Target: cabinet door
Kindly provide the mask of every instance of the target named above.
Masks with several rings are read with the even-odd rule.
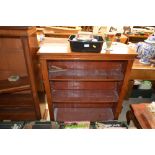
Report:
[[[24,54],[22,46],[21,39],[11,38],[1,38],[0,41],[0,74],[0,80],[2,80],[6,79],[10,76],[14,74],[17,74],[21,76],[27,76],[26,64],[25,63]]]

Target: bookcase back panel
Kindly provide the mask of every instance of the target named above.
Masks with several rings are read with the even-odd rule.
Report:
[[[48,61],[48,65],[49,77],[50,80],[59,80],[57,79],[68,80],[72,79],[81,80],[96,80],[96,81],[100,80],[105,80],[114,81],[119,80],[117,81],[123,80],[127,63],[126,61],[84,61],[62,61],[56,60],[58,61]]]
[[[72,90],[70,89],[77,90],[81,90],[79,89],[86,90],[116,90],[117,88],[117,82],[94,82],[88,81],[90,82],[86,81],[88,82],[74,81],[60,81],[56,82],[50,82],[51,84],[51,88],[55,90],[55,89],[68,90]]]
[[[117,103],[109,102],[102,102],[98,103],[94,102],[90,103],[92,102],[88,103],[89,102],[84,102],[78,103],[80,102],[74,103],[68,103],[60,102],[58,103],[53,103],[53,107],[56,108],[97,108],[95,107],[100,108],[113,108],[113,106]]]
[[[89,70],[93,69],[97,70],[98,69],[118,70],[116,71],[121,70],[123,70],[121,69],[125,66],[123,66],[125,62],[126,61],[91,61],[87,60],[81,61],[83,60],[77,61],[79,60],[75,61],[77,60],[71,61],[63,61],[56,60],[52,61],[48,61],[48,66],[49,70],[52,68],[57,68],[58,66],[58,69],[91,69]]]

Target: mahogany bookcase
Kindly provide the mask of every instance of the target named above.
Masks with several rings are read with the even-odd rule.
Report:
[[[102,121],[118,119],[120,113],[122,108],[122,104],[127,88],[128,81],[132,65],[136,54],[135,50],[127,47],[127,45],[124,45],[124,48],[118,46],[116,50],[114,49],[110,52],[90,53],[72,52],[70,48],[69,44],[66,39],[59,38],[55,39],[54,38],[44,42],[38,52],[40,60],[42,75],[46,93],[50,116],[50,120],[61,121]]]

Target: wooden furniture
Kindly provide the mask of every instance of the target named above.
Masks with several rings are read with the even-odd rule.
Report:
[[[138,34],[125,34],[128,38],[128,42],[137,43],[137,42],[141,42],[142,40],[142,42],[147,39],[149,35],[147,34],[142,35]]]
[[[133,61],[136,55],[135,51],[133,49],[129,49],[125,44],[122,49],[118,47],[109,53],[103,50],[101,53],[89,53],[71,52],[67,39],[63,39],[57,38],[56,40],[52,39],[48,42],[43,43],[41,47],[38,52],[40,59],[42,73],[45,89],[47,95],[47,99],[50,115],[50,120],[61,121],[100,121],[117,119],[121,110],[122,106],[122,102],[127,88],[128,77],[129,77]]]
[[[123,34],[121,34],[120,41],[122,43],[127,44],[128,42],[128,37]]]
[[[148,80],[155,80],[155,66],[147,65],[145,65],[139,62],[139,59],[135,59],[133,64],[131,73],[130,78],[131,80],[135,79]]]
[[[130,79],[128,85],[128,89],[126,93],[126,99],[128,99],[130,97],[132,89],[134,84],[134,80],[138,79],[139,80],[149,80],[154,82],[155,80],[155,66],[149,65],[145,65],[139,62],[139,59],[135,59],[133,64],[129,79]]]
[[[93,32],[93,26],[81,26],[82,31],[91,32]]]
[[[64,38],[69,38],[69,36],[73,34],[77,34],[81,29],[80,27],[60,27],[54,26],[51,26],[47,27],[37,28],[38,32],[42,31],[42,33],[46,36],[44,37],[49,37]]]
[[[140,104],[131,104],[131,107],[130,105],[131,110],[127,112],[127,123],[129,124],[131,120],[134,122],[135,126],[139,129],[155,129],[155,113],[150,112],[150,110],[148,106],[150,104],[146,103],[142,103]]]
[[[39,79],[37,75],[39,71],[38,70],[36,52],[39,49],[36,34],[36,27],[29,27],[23,26],[25,27],[0,27],[0,120],[33,120],[40,119],[40,112],[39,101],[37,91],[37,84]],[[16,81],[12,82],[8,81],[8,78],[12,75],[19,75],[20,79]]]

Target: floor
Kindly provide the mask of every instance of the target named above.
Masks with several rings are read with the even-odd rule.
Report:
[[[152,103],[150,102],[155,101],[155,94],[152,94],[154,95],[150,98],[129,98],[129,100],[124,100],[123,104],[123,108],[121,113],[119,117],[119,121],[126,121],[126,113],[130,108],[129,109],[130,104],[137,103]]]
[[[123,105],[122,111],[120,115],[119,116],[118,120],[121,121],[126,121],[126,113],[129,109],[130,111],[130,104],[137,103],[137,104],[140,103],[150,103],[154,101],[155,101],[155,93],[153,93],[151,98],[144,98],[140,97],[138,98],[129,98],[129,100],[124,100]],[[135,128],[135,127],[132,121],[131,120],[129,127],[130,128]]]

